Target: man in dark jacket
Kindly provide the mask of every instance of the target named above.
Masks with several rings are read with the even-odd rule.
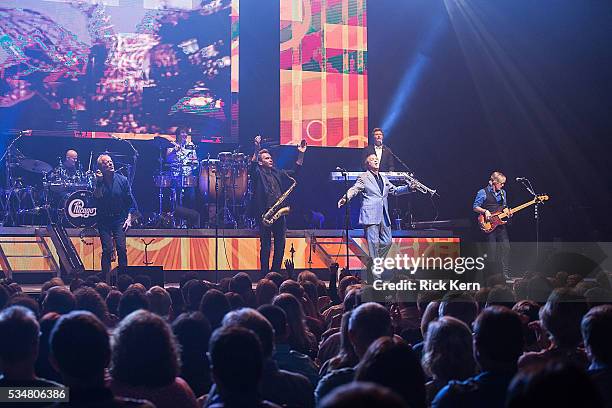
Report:
[[[395,160],[392,152],[390,148],[383,144],[384,133],[381,128],[375,128],[372,133],[374,143],[367,146],[364,150],[362,160],[362,164],[366,159],[366,158],[374,153],[377,157],[380,165],[379,171],[384,172],[395,171]]]
[[[102,246],[101,268],[104,276],[109,277],[113,247],[113,237],[116,246],[119,268],[127,268],[127,253],[125,233],[132,223],[132,216],[136,207],[129,183],[126,177],[115,172],[112,158],[108,155],[103,154],[98,157],[97,161],[98,167],[94,192],[94,196],[96,204],[96,218]]]
[[[274,238],[274,253],[272,265],[272,271],[280,272],[284,253],[285,243],[286,223],[285,216],[280,216],[270,227],[263,224],[262,217],[290,187],[293,182],[289,177],[293,177],[298,174],[303,162],[305,152],[307,147],[304,141],[298,146],[298,157],[295,163],[296,167],[293,171],[280,170],[274,167],[274,162],[270,153],[267,149],[261,149],[261,136],[258,135],[254,140],[255,150],[251,160],[251,165],[249,171],[251,181],[252,197],[249,208],[250,215],[255,218],[258,225],[261,244],[260,252],[261,272],[264,277],[270,270],[269,260],[272,234]]]

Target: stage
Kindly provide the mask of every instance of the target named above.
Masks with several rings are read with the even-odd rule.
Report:
[[[198,271],[204,279],[214,280],[233,275],[238,271],[245,271],[258,278],[260,242],[256,230],[240,229],[218,229],[218,240],[213,229],[134,229],[127,232],[128,264],[133,267],[158,269],[163,268],[166,282],[177,282],[181,274],[187,271]],[[0,232],[0,264],[5,274],[19,282],[31,283],[35,276],[43,281],[52,276],[61,276],[59,255],[45,227],[1,227]],[[325,272],[332,261],[344,266],[346,262],[346,248],[343,230],[288,230],[284,258],[293,259],[296,271],[307,269],[317,272],[324,279],[328,278]],[[439,253],[458,254],[459,239],[446,230],[393,231],[393,247],[389,257],[397,253],[421,254],[431,248]],[[101,244],[94,230],[66,229],[86,271],[100,272]],[[367,251],[367,246],[361,229],[349,231],[349,251],[350,269],[356,271],[365,270],[364,262]]]

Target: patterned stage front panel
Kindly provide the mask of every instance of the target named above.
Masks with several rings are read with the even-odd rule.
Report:
[[[161,265],[166,270],[215,270],[215,239],[207,237],[127,237],[129,265],[144,265],[145,256],[143,239],[147,243],[154,239],[147,249],[148,261],[155,265]],[[259,270],[259,238],[219,238],[218,261],[220,270]],[[394,245],[389,256],[394,256],[398,253],[416,257],[425,254],[429,256],[454,257],[459,255],[459,238],[393,238]],[[292,243],[295,249],[294,260],[296,269],[311,268],[315,269],[326,268],[318,250],[311,254],[308,242],[305,238],[287,238],[285,259],[291,259],[290,250]],[[87,270],[100,270],[101,245],[98,238],[86,237],[82,240],[74,236],[72,240]],[[13,271],[48,270],[46,263],[40,258],[21,258],[12,260]],[[7,255],[16,254],[41,254],[37,244],[2,244],[4,250]],[[328,242],[338,242],[329,245],[328,252],[343,267],[345,252],[341,237],[324,239]],[[351,268],[358,269],[364,267],[357,257],[350,253]],[[364,238],[354,238],[355,242],[367,252],[367,246]],[[50,238],[45,239],[57,261],[57,255]],[[1,240],[10,240],[5,235]],[[18,238],[24,240],[32,240],[32,238]],[[312,264],[308,263],[310,257]]]

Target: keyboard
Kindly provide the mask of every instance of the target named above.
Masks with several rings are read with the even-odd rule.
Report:
[[[384,175],[391,181],[405,181],[405,177],[403,172],[380,172],[380,174]],[[331,181],[338,182],[342,182],[345,180],[342,172],[335,171],[330,174]],[[353,181],[357,180],[358,176],[364,172],[362,171],[349,171],[347,173],[349,181]]]

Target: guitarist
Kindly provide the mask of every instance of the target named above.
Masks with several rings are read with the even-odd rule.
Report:
[[[484,214],[486,221],[490,219],[492,213],[502,211],[510,216],[509,208],[507,208],[506,193],[503,187],[506,181],[506,176],[498,171],[494,171],[491,175],[487,186],[477,192],[473,205],[473,210],[479,214]],[[505,225],[501,225],[487,235],[489,246],[489,258],[493,265],[495,265],[494,269],[498,269],[501,265],[501,272],[506,279],[508,279],[510,247],[508,235]]]

